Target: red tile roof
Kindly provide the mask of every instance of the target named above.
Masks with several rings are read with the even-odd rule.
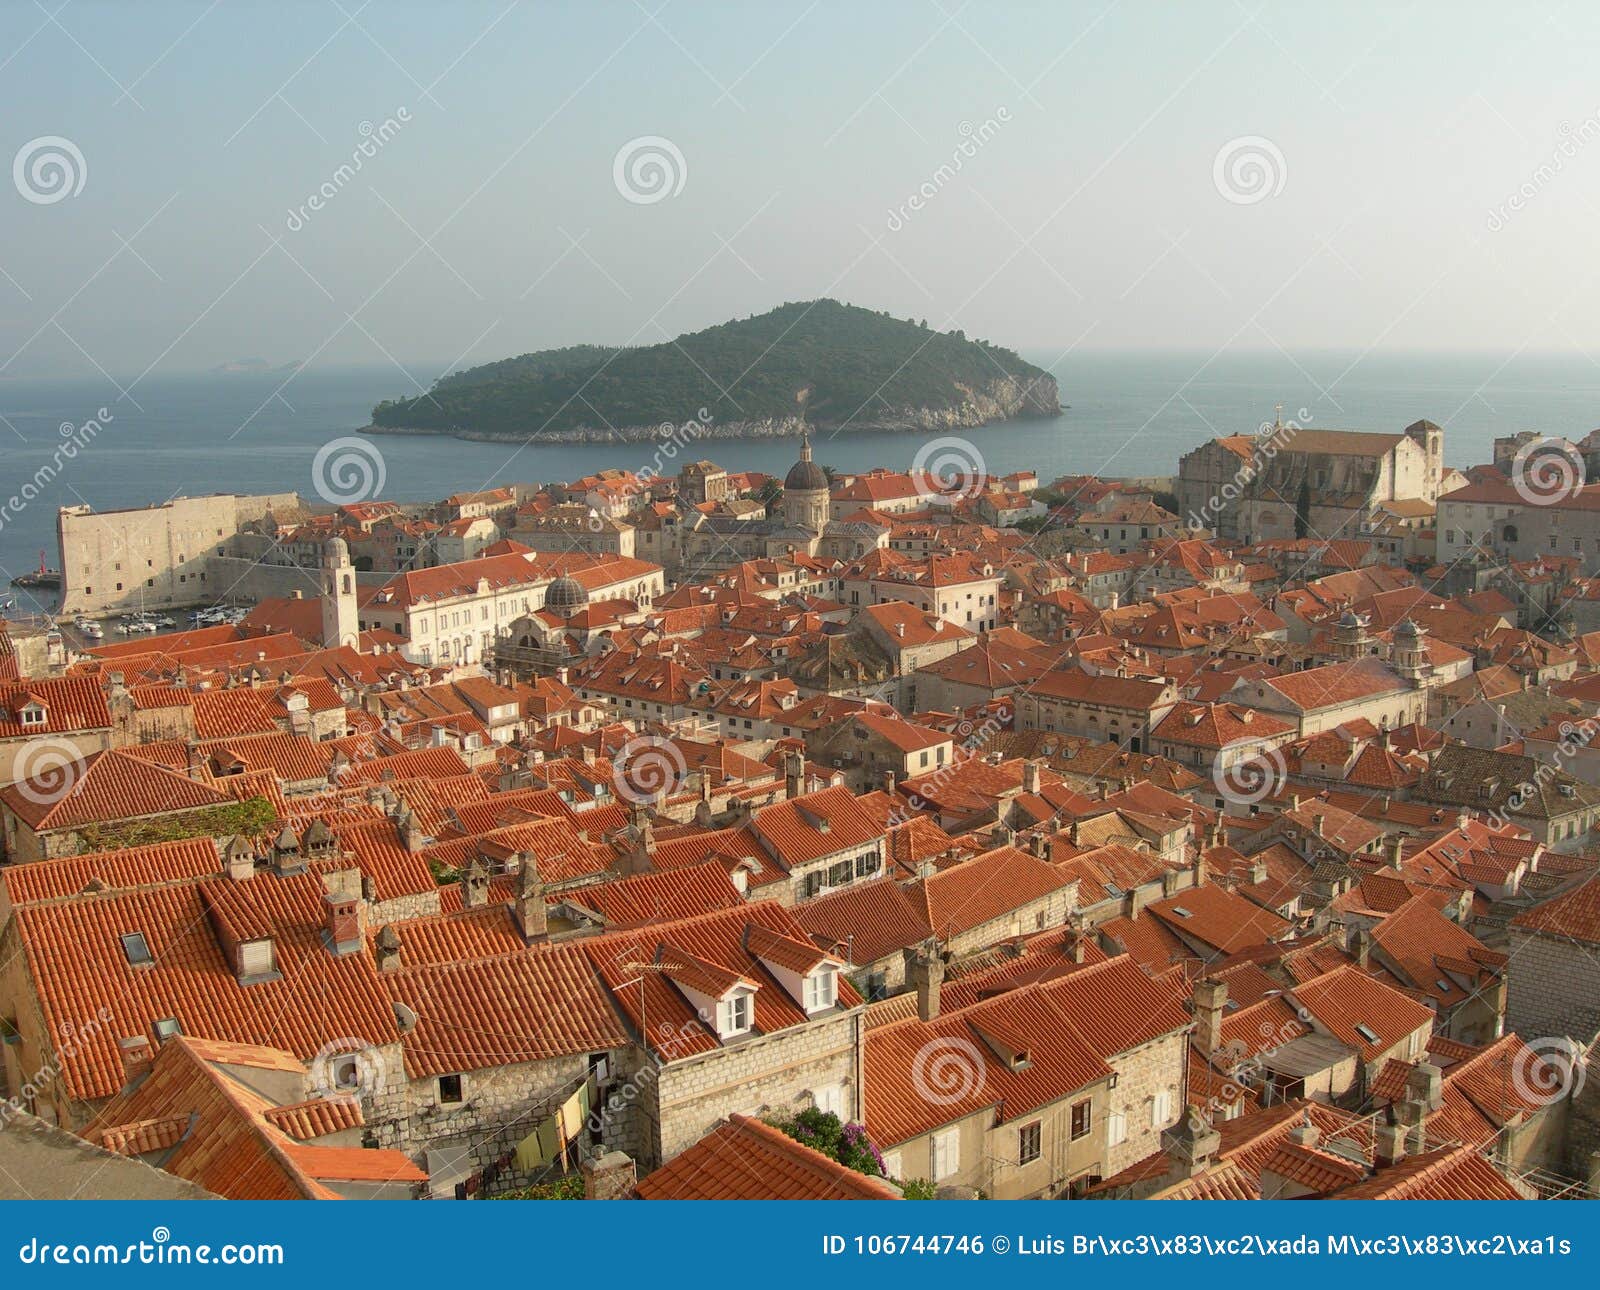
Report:
[[[1369,1061],[1389,1050],[1416,1031],[1432,1025],[1433,1010],[1351,965],[1298,984],[1292,993],[1296,1001],[1328,1032]],[[1357,1028],[1364,1027],[1376,1037],[1370,1039]]]
[[[219,873],[222,867],[217,848],[211,838],[201,837],[9,866],[0,871],[0,878],[13,905],[74,896],[87,891],[123,889],[191,879]]]
[[[735,1200],[901,1199],[899,1191],[884,1180],[855,1172],[757,1119],[735,1114],[728,1123],[721,1125],[659,1169],[639,1181],[638,1195],[645,1200]]]
[[[1291,924],[1276,914],[1214,884],[1183,890],[1176,895],[1150,905],[1144,913],[1159,919],[1180,937],[1188,937],[1224,955],[1230,955],[1282,937],[1291,930]]]
[[[61,1063],[67,1093],[80,1101],[111,1096],[124,1081],[118,1041],[125,1036],[152,1034],[155,1021],[173,1017],[190,1033],[246,1043],[272,1042],[308,1059],[333,1037],[356,1036],[377,1044],[395,1038],[393,1012],[379,989],[371,960],[363,954],[335,957],[324,945],[325,887],[316,873],[286,876],[263,874],[247,880],[254,917],[272,929],[279,978],[241,986],[211,921],[210,895],[231,882],[221,877],[106,894],[92,899],[37,903],[14,910],[13,921],[46,1025],[52,1034],[74,1026],[80,1036],[71,1057]],[[132,966],[121,937],[141,933],[154,961],[147,967]],[[92,1033],[85,1020],[109,1014]]]
[[[101,822],[147,817],[228,804],[232,798],[205,785],[116,749],[88,755],[84,760],[43,771],[0,790],[0,798],[31,830],[45,831]]]
[[[1522,930],[1589,943],[1600,943],[1600,878],[1594,878],[1573,889],[1519,914],[1512,921],[1512,925]]]

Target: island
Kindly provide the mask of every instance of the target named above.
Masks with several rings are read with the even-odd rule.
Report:
[[[450,434],[464,439],[527,442],[611,442],[649,440],[664,425],[699,420],[704,438],[754,438],[798,435],[802,429],[935,431],[979,426],[1015,418],[1055,416],[1061,411],[1055,378],[1006,348],[857,306],[822,299],[787,303],[764,314],[727,322],[659,344],[633,347],[582,345],[525,354],[441,377],[427,394],[382,402],[372,411],[372,432]]]

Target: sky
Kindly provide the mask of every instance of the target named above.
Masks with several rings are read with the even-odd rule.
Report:
[[[0,180],[0,378],[109,373],[120,383],[244,359],[393,366],[401,394],[453,367],[572,342],[648,343],[790,301],[827,295],[1023,349],[1452,350],[1585,353],[1600,343],[1593,230],[1600,216],[1600,89],[1591,72],[1600,14],[1594,5],[1170,3],[893,0],[765,3],[310,0],[9,1],[0,7],[0,160],[13,159],[10,185]]]

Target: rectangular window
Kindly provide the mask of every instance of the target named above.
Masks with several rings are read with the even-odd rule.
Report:
[[[1027,1164],[1039,1159],[1042,1147],[1042,1127],[1039,1121],[1022,1127],[1018,1131],[1018,1164]]]
[[[719,1030],[724,1037],[731,1037],[747,1032],[751,1026],[751,997],[747,994],[739,994],[722,1002],[720,1006],[721,1014]]]
[[[804,979],[803,995],[805,1008],[809,1012],[822,1010],[834,1006],[837,998],[837,976],[833,970],[823,970],[811,974]]]
[[[883,1164],[885,1176],[891,1179],[897,1179],[901,1176],[902,1164],[901,1155],[898,1151],[883,1154]]]
[[[1167,1090],[1162,1090],[1154,1096],[1152,1104],[1152,1128],[1160,1129],[1165,1127],[1172,1117],[1172,1093]]]
[[[458,1074],[441,1075],[438,1079],[438,1097],[441,1104],[458,1104],[462,1102],[463,1098],[462,1076]]]
[[[845,1093],[843,1087],[837,1084],[814,1090],[814,1102],[817,1110],[838,1116],[841,1120],[845,1119]]]
[[[122,935],[120,939],[128,962],[131,966],[138,967],[151,965],[154,961],[143,933],[135,932]]]
[[[1092,1125],[1091,1104],[1090,1100],[1086,1099],[1071,1105],[1071,1139],[1078,1140],[1085,1137],[1090,1133]]]
[[[1118,1146],[1126,1139],[1126,1116],[1119,1112],[1112,1112],[1107,1117],[1107,1140],[1108,1146]]]
[[[958,1171],[960,1163],[959,1129],[951,1128],[935,1135],[932,1140],[931,1169],[934,1180],[940,1180],[950,1176]]]

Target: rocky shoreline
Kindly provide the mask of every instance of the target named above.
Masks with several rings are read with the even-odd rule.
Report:
[[[505,432],[369,425],[357,433],[367,434],[447,436],[467,441],[486,442],[568,444],[653,442],[671,437],[675,429],[685,438],[721,440],[795,438],[806,428],[818,433],[831,433],[840,429],[840,423],[816,416],[804,422],[796,416],[724,422],[698,420],[692,416],[682,422],[616,427],[583,427],[518,435]],[[1055,417],[1062,411],[1057,382],[1051,377],[1037,377],[1025,383],[1012,378],[998,378],[979,389],[961,387],[966,397],[961,404],[947,408],[907,408],[848,423],[850,431],[928,433],[972,429],[1005,421]]]

